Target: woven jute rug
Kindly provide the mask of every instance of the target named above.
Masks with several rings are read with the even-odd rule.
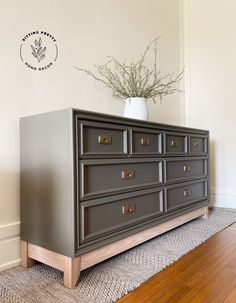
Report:
[[[61,272],[45,265],[37,264],[31,268],[27,269],[20,266],[5,272],[0,273],[0,303],[57,303],[61,302],[70,303],[105,303],[114,302],[119,298],[138,287],[142,283],[205,241],[210,237],[236,221],[236,213],[219,211],[218,210],[211,213],[208,220],[200,218],[168,232],[102,263],[86,270],[81,273],[80,281],[74,289],[70,290],[63,286],[63,277]]]

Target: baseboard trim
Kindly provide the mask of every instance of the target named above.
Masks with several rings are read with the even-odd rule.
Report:
[[[21,263],[21,259],[18,259],[14,260],[10,262],[3,264],[0,265],[0,272],[3,271],[5,271],[12,268],[20,265]]]
[[[20,257],[20,222],[16,222],[0,226],[0,271],[3,271],[19,265],[21,260]]]
[[[227,194],[211,194],[211,199],[210,206],[218,207],[228,209],[236,209],[236,197],[235,195]]]
[[[6,240],[7,240],[14,237],[19,236],[20,232],[20,222],[18,221],[16,222],[0,226],[0,242]]]
[[[210,205],[209,208],[213,210],[217,210],[215,211],[219,210],[220,211],[231,212],[236,213],[236,208],[230,208],[220,207],[212,205]]]
[[[211,194],[214,195],[225,196],[225,195],[227,196],[236,197],[236,188],[234,187],[211,187]]]

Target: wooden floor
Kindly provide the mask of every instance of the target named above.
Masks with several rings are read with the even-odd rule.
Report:
[[[236,224],[234,224],[214,236],[194,250],[146,282],[137,289],[121,299],[116,303],[162,303],[166,302],[171,303],[187,303],[191,302],[198,303],[236,303]]]

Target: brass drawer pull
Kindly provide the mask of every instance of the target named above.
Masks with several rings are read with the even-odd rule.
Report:
[[[142,138],[141,139],[141,145],[147,146],[151,145],[151,139],[149,138],[144,138],[146,137]]]
[[[189,165],[184,165],[183,168],[184,172],[190,172],[191,170],[191,166]]]
[[[122,214],[125,215],[133,214],[136,210],[136,206],[133,202],[132,204],[127,204],[122,206]]]
[[[179,145],[177,141],[172,140],[171,142],[171,146],[174,147],[178,147],[178,145]]]
[[[108,145],[112,143],[112,138],[111,136],[101,135],[102,136],[98,136],[98,142],[99,144],[103,144]]]
[[[193,144],[194,147],[198,147],[200,143],[199,141],[194,141]]]
[[[135,177],[135,171],[129,170],[126,171],[125,169],[123,172],[122,170],[122,179],[131,179]]]
[[[192,195],[192,193],[190,189],[186,189],[188,190],[184,190],[183,193],[184,197],[187,197]]]

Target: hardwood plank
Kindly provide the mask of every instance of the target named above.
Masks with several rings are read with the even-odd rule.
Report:
[[[150,286],[147,282],[147,288],[148,290],[146,295],[141,299],[138,291],[136,296],[131,298],[128,302],[132,302],[134,298],[139,298],[139,302],[156,302],[162,296],[163,303],[165,300],[163,299],[168,297],[170,293],[170,289],[173,289],[172,294],[174,290],[179,291],[175,288],[177,284],[180,284],[180,288],[186,281],[186,279],[189,280],[189,277],[194,276],[194,273],[197,273],[197,266],[205,266],[206,262],[210,262],[207,260],[213,260],[210,264],[215,262],[215,267],[220,260],[217,255],[212,259],[212,251],[206,252],[203,254],[203,258],[200,258],[197,248],[193,254],[188,254],[184,257],[180,259],[182,262],[176,262],[175,266],[171,266],[166,269],[158,275],[152,278],[153,282]],[[224,249],[227,243],[227,239],[223,239],[220,248]],[[172,284],[171,288],[165,286],[167,285],[171,279]],[[193,263],[195,266],[195,268],[192,267]],[[207,242],[202,245],[202,246],[206,245]],[[185,268],[185,271],[182,269]]]
[[[236,299],[236,287],[233,288],[233,289],[223,302],[224,303],[235,303]]]
[[[150,279],[134,291],[117,301],[117,303],[131,303],[135,302],[144,303],[170,303],[170,302],[185,303],[235,303],[236,301],[236,224],[234,224],[217,234],[170,266]]]

